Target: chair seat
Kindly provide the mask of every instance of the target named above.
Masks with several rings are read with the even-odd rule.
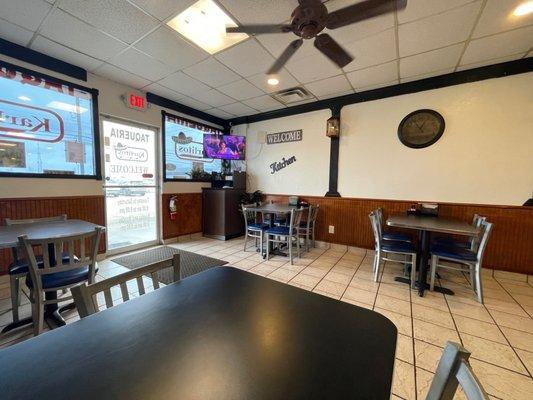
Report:
[[[449,236],[437,236],[432,242],[433,244],[438,245],[442,245],[450,247],[450,246],[459,247],[465,249],[470,249],[471,244],[469,243],[471,242],[457,240]]]
[[[415,253],[416,251],[412,243],[403,241],[383,241],[381,245],[382,250],[389,252],[411,253]]]
[[[276,235],[283,235],[285,236],[290,235],[290,227],[284,226],[277,226],[267,229],[266,232],[267,234]]]
[[[23,260],[18,260],[12,263],[8,267],[8,273],[11,275],[27,274],[29,271],[29,265],[26,260],[22,259]],[[69,257],[68,253],[62,253],[63,263],[69,263]],[[39,266],[41,266],[43,262],[43,258],[42,255],[37,255],[36,260]]]
[[[261,230],[265,230],[269,228],[270,226],[269,224],[261,223],[249,223],[248,226],[248,230],[256,230],[254,231]]]
[[[470,261],[472,262],[477,260],[477,254],[469,250],[464,249],[456,247],[452,247],[438,244],[431,245],[430,253],[437,256],[442,257],[464,261]]]
[[[89,268],[90,267],[86,266],[71,270],[49,274],[42,276],[43,289],[47,289],[65,286],[83,282],[88,281],[89,277]],[[33,288],[33,283],[29,274],[28,273],[26,280],[26,284],[29,288]]]
[[[410,242],[411,238],[407,235],[402,233],[394,232],[383,232],[382,237],[382,239],[389,241],[397,241]]]

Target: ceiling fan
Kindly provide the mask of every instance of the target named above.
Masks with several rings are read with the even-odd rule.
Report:
[[[287,62],[299,48],[303,44],[303,40],[315,38],[314,46],[327,57],[341,68],[353,61],[353,57],[345,50],[327,33],[321,33],[325,28],[332,30],[377,16],[405,8],[408,0],[366,0],[330,13],[321,0],[298,0],[299,4],[291,14],[291,24],[259,24],[236,27],[226,27],[226,33],[264,34],[269,33],[287,33],[291,32],[301,38],[292,41],[266,73],[270,75],[275,74],[280,71]]]

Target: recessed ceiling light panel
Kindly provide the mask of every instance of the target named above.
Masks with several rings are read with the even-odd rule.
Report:
[[[199,0],[188,8],[176,16],[167,23],[170,27],[209,53],[214,54],[250,37],[244,33],[226,33],[226,27],[237,27],[235,21],[230,17],[212,0]]]
[[[514,9],[513,14],[513,15],[518,17],[523,16],[524,16],[533,12],[533,1],[528,1],[521,4]]]

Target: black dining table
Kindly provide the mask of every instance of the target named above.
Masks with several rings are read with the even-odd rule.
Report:
[[[47,399],[213,399],[219,400],[255,399],[389,399],[394,365],[397,331],[393,323],[381,314],[230,267],[216,267],[95,314],[76,322],[0,351],[0,375],[2,379],[2,400]]]
[[[456,219],[436,216],[409,214],[400,214],[390,216],[385,223],[389,226],[419,231],[419,253],[417,258],[419,275],[417,284],[419,296],[423,296],[425,290],[429,288],[427,281],[427,270],[430,253],[431,234],[436,233],[453,234],[471,237],[479,235],[479,229],[467,222]],[[454,294],[453,290],[439,286],[435,286],[434,291],[450,295]],[[398,277],[394,280],[404,283],[410,284],[410,280],[403,277]]]
[[[0,249],[15,248],[18,246],[18,236],[26,235],[31,240],[45,239],[68,235],[78,235],[92,232],[98,227],[105,228],[87,221],[76,219],[66,219],[68,220],[48,221],[38,221],[30,223],[5,226],[0,226]],[[73,308],[73,303],[63,306],[60,310],[58,303],[45,304],[45,319],[47,323],[51,328],[65,325],[65,321],[61,316],[60,311]],[[28,324],[33,322],[31,316],[9,324],[2,329],[3,333]],[[45,292],[45,296],[47,300],[53,300],[57,299],[57,292],[53,291]],[[55,259],[55,250],[54,246],[49,246],[50,261],[53,263]]]

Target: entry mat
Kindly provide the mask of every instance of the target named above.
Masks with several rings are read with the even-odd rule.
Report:
[[[174,254],[180,254],[180,270],[182,279],[187,277],[217,266],[227,265],[226,261],[221,260],[190,252],[167,246],[163,246],[157,248],[113,259],[112,261],[129,269],[135,269],[155,262],[172,259]],[[173,272],[171,267],[158,271],[158,278],[163,283],[168,284],[173,282]]]

